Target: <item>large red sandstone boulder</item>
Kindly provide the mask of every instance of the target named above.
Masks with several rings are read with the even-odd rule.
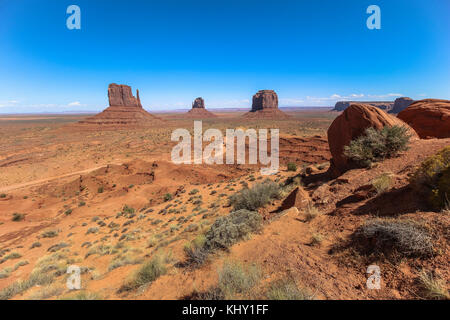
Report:
[[[139,96],[139,90],[137,90],[137,97],[134,97],[131,90],[131,87],[126,85],[120,85],[113,83],[109,85],[108,90],[109,106],[119,106],[142,107]]]
[[[418,134],[422,138],[450,138],[450,100],[426,99],[417,101],[411,104],[405,109],[398,114],[398,118],[409,124]]]
[[[390,126],[399,125],[408,127],[411,135],[416,138],[418,135],[401,120],[392,115],[388,114],[382,110],[376,107],[364,104],[352,104],[340,115],[332,123],[328,130],[328,142],[332,156],[330,170],[331,176],[336,177],[348,170],[358,166],[344,155],[344,147],[350,144],[352,140],[362,135],[367,128],[371,127],[379,130],[386,126]]]

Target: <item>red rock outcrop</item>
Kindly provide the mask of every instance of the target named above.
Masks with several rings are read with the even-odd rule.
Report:
[[[302,209],[306,207],[309,203],[311,200],[308,193],[302,188],[300,187],[296,187],[285,199],[282,203],[280,207],[280,210],[284,210],[288,209],[292,207],[296,207],[298,209]]]
[[[149,113],[143,109],[141,104],[138,89],[137,92],[137,97],[134,97],[130,87],[126,85],[118,85],[113,83],[108,86],[108,97],[110,106],[95,116],[84,119],[78,123],[81,126],[98,126],[102,128],[107,126],[116,127],[129,127],[150,126],[159,123],[163,123],[163,120]]]
[[[208,118],[213,118],[217,117],[216,115],[206,109],[205,106],[204,99],[200,97],[197,97],[192,104],[192,109],[188,111],[187,116],[189,118],[197,119]]]
[[[367,128],[372,127],[376,129],[381,129],[385,126],[389,126],[400,125],[408,127],[411,135],[417,138],[417,134],[406,124],[401,120],[392,115],[388,114],[380,109],[371,105],[359,104],[352,104],[340,115],[332,123],[328,130],[328,142],[332,156],[330,170],[331,177],[337,177],[348,170],[356,167],[356,164],[354,163],[343,154],[345,146],[349,145],[352,140],[362,135]]]
[[[252,104],[252,108],[250,112],[244,114],[244,117],[251,118],[284,119],[290,117],[286,114],[278,109],[278,96],[274,90],[259,90],[253,97]]]
[[[418,134],[422,139],[427,138],[446,138],[450,137],[450,100],[426,99],[417,101],[411,104],[405,109],[398,114],[398,118],[409,124]]]
[[[132,93],[131,87],[126,85],[119,85],[114,83],[109,85],[108,90],[109,106],[121,106],[138,107],[142,108],[139,96],[139,90],[137,90],[137,97],[135,98]]]

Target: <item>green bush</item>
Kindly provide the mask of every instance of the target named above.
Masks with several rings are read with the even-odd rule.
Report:
[[[424,196],[432,207],[436,209],[441,209],[449,205],[450,197],[450,146],[443,149],[436,154],[427,158],[415,172],[411,179],[412,184],[418,192]]]
[[[281,195],[281,189],[279,185],[268,179],[262,183],[257,184],[250,189],[245,188],[236,193],[229,198],[230,205],[234,206],[234,210],[246,209],[253,211],[259,208],[264,206],[268,203],[273,199],[278,199]]]
[[[13,213],[12,221],[17,222],[22,221],[25,217],[25,215],[20,213]]]
[[[408,132],[407,127],[397,125],[392,127],[386,126],[380,130],[377,130],[373,128],[368,128],[363,135],[351,141],[349,145],[344,147],[344,155],[358,164],[363,167],[367,167],[371,166],[373,162],[381,161],[385,159],[397,156],[399,152],[407,150],[411,136]]]
[[[143,265],[141,267],[134,276],[132,280],[120,288],[118,292],[128,291],[136,289],[142,286],[152,282],[167,272],[167,270],[164,264],[164,259],[159,255],[154,257]]]
[[[173,198],[172,194],[168,193],[167,192],[164,196],[164,201],[166,202],[172,200]]]
[[[294,163],[288,163],[287,166],[287,170],[290,171],[295,171],[293,172],[297,171],[297,165]]]
[[[205,235],[206,239],[205,244],[206,249],[223,249],[227,248],[246,237],[250,233],[260,230],[262,223],[262,217],[256,212],[243,209],[232,212],[227,216],[221,217],[216,220]]]

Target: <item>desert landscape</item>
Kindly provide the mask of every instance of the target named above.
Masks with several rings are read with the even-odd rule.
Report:
[[[97,115],[16,115],[0,117],[1,150],[0,156],[0,299],[391,299],[448,299],[449,255],[450,101],[429,99],[411,103],[398,114],[390,114],[371,104],[351,103],[342,111],[320,108],[279,110],[277,94],[272,90],[261,90],[254,95],[252,111],[209,112],[202,98],[196,98],[189,113],[150,113],[142,108],[138,90],[135,98],[130,86],[111,84],[108,89],[109,107]],[[275,175],[262,176],[258,165],[226,164],[173,164],[169,152],[175,144],[170,133],[177,128],[192,130],[194,119],[203,121],[203,129],[250,128],[278,128],[280,169]],[[389,142],[389,152],[356,157],[349,148],[363,137],[369,137],[378,134]],[[382,272],[381,289],[367,289],[367,267],[377,265]],[[80,266],[81,289],[73,291],[67,288],[68,266]]]

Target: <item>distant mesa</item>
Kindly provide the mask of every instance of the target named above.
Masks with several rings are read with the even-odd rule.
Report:
[[[415,101],[414,100],[408,97],[400,97],[402,98],[398,98],[394,101],[394,105],[392,111],[391,109],[391,113],[393,113],[397,114],[404,110],[405,109],[411,104]]]
[[[371,105],[380,109],[386,112],[390,113],[394,106],[394,102],[392,101],[337,101],[333,110],[334,111],[343,111],[353,104],[361,104]]]
[[[278,109],[278,96],[274,90],[259,90],[253,97],[252,103],[252,107],[251,111],[244,114],[244,117],[248,118],[263,119],[285,119],[291,117]]]
[[[100,113],[92,117],[87,118],[79,122],[79,124],[84,125],[109,126],[129,127],[150,126],[159,123],[163,123],[163,120],[149,113],[142,108],[138,89],[136,93],[136,97],[134,97],[130,86],[124,85],[119,85],[114,83],[109,85],[108,89],[109,107],[104,110]]]
[[[187,112],[187,117],[190,118],[200,119],[205,118],[213,118],[217,117],[216,115],[211,112],[207,110],[206,111],[204,99],[201,97],[197,97],[192,104],[192,109]]]
[[[398,114],[398,118],[409,124],[418,134],[422,139],[427,138],[450,138],[450,100],[428,99],[416,101],[411,104],[405,109]]]

